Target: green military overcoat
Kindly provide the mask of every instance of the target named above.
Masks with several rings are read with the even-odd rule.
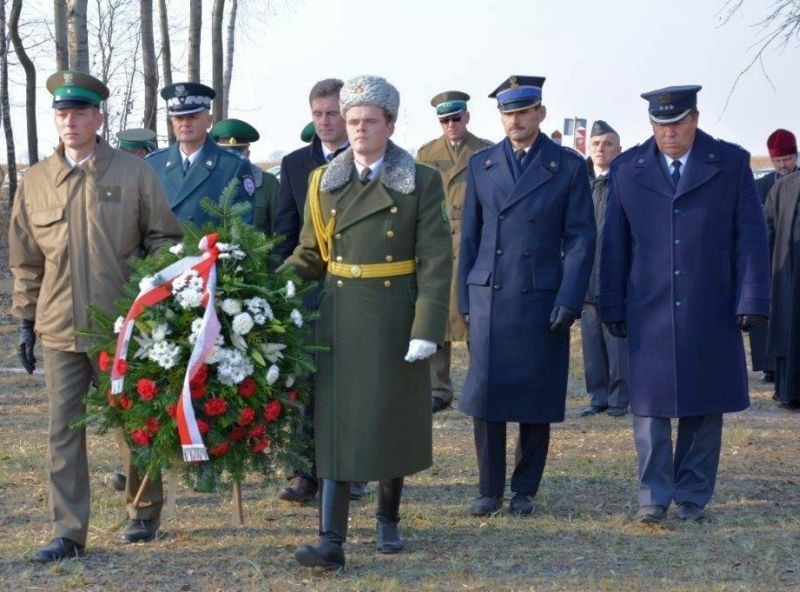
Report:
[[[490,141],[482,139],[468,132],[457,153],[453,150],[451,142],[444,135],[424,145],[418,150],[417,157],[418,161],[432,166],[440,171],[445,191],[446,206],[445,210],[449,219],[452,242],[452,252],[453,268],[458,269],[460,244],[462,211],[466,191],[467,175],[467,165],[470,157],[476,152],[491,145]],[[458,310],[458,288],[455,274],[453,274],[450,291],[448,324],[445,339],[447,341],[468,341],[468,328]]]
[[[390,142],[379,177],[364,185],[356,178],[351,147],[335,158],[322,173],[319,196],[320,210],[324,224],[336,220],[329,239],[331,260],[347,266],[416,260],[416,270],[407,274],[362,279],[334,275],[323,260],[312,218],[313,188],[310,184],[299,245],[287,260],[306,279],[323,279],[324,289],[319,299],[318,340],[330,349],[318,355],[315,383],[315,444],[318,477],[344,481],[380,480],[409,475],[429,467],[432,462],[430,379],[427,360],[408,363],[404,359],[411,339],[423,339],[442,344],[445,331],[452,266],[448,225],[442,213],[443,192],[440,174],[428,166],[416,164],[410,155]]]
[[[253,179],[255,183],[255,190],[253,196],[253,226],[257,229],[267,234],[271,234],[273,231],[276,208],[277,197],[279,189],[279,180],[271,174],[264,171],[255,164],[251,164]]]

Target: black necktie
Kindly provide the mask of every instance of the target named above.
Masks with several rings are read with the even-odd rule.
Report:
[[[515,157],[519,165],[522,166],[522,164],[526,154],[525,150],[521,149],[515,151]]]
[[[678,160],[673,160],[672,164],[673,168],[673,172],[672,172],[671,176],[676,187],[677,187],[679,181],[681,176],[680,170],[682,163]]]
[[[189,169],[191,165],[191,163],[188,157],[186,158],[185,158],[182,164],[182,168],[184,176],[187,174]]]
[[[359,176],[359,178],[362,184],[365,185],[370,181],[371,170],[369,167],[365,167],[361,172]]]

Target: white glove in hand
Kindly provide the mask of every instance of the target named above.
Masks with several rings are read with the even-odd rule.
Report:
[[[409,348],[404,360],[411,362],[428,358],[436,352],[437,348],[436,343],[427,340],[417,339],[411,339],[409,343]]]

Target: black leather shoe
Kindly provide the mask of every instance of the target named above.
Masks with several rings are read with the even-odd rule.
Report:
[[[659,505],[643,505],[637,512],[636,517],[639,522],[643,524],[657,524],[663,522],[666,517],[666,507]]]
[[[602,413],[608,409],[607,407],[598,406],[594,405],[590,405],[580,410],[579,415],[580,417],[584,417],[596,415]]]
[[[489,516],[499,511],[502,506],[502,496],[482,496],[475,499],[472,503],[471,508],[471,512],[473,516]]]
[[[534,504],[530,495],[520,493],[516,493],[511,500],[508,511],[510,514],[522,516],[531,514],[534,508]]]
[[[393,554],[402,551],[404,547],[404,542],[398,533],[397,522],[383,521],[377,521],[376,536],[376,548],[379,553],[386,554]]]
[[[628,411],[627,407],[609,407],[606,412],[607,415],[611,417],[624,417]]]
[[[295,559],[301,565],[307,567],[318,567],[330,571],[339,571],[343,569],[345,564],[345,556],[341,543],[334,542],[321,535],[317,543],[300,545],[295,552]]]
[[[434,414],[442,411],[450,407],[449,403],[437,396],[432,396],[432,411]]]
[[[123,540],[128,543],[147,542],[156,538],[159,526],[159,520],[155,519],[145,520],[147,519],[132,519],[122,534]]]
[[[677,514],[678,518],[684,521],[690,521],[699,522],[705,520],[705,509],[691,502],[684,502],[677,505]]]
[[[358,481],[360,482],[351,482],[350,488],[349,499],[352,501],[358,501],[362,499],[364,495],[366,487],[368,482],[364,481],[364,482]]]
[[[295,475],[290,480],[289,485],[282,490],[278,495],[279,498],[286,501],[297,503],[307,503],[313,501],[316,495],[318,489],[318,485],[316,481],[300,475]]]
[[[105,480],[105,484],[110,488],[116,491],[121,492],[125,491],[126,487],[126,475],[120,472],[111,472],[106,475]]]
[[[33,560],[39,563],[48,563],[62,560],[82,557],[84,554],[84,546],[77,543],[67,538],[62,537],[54,539],[46,546],[36,551]]]

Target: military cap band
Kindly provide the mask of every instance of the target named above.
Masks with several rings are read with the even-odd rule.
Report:
[[[155,132],[149,129],[143,128],[132,128],[117,132],[116,136],[118,140],[118,147],[122,149],[133,150],[144,149],[150,151],[156,150],[157,146],[155,141],[157,136]]]
[[[173,116],[188,115],[200,112],[211,108],[212,99],[215,97],[215,91],[211,88],[203,84],[194,82],[184,82],[173,84],[163,88],[160,92],[161,97],[166,101],[168,115]]]
[[[657,124],[667,124],[679,122],[688,115],[696,108],[697,100],[697,94],[702,87],[698,85],[684,85],[667,87],[640,94],[649,104],[648,111],[650,120]]]
[[[454,114],[454,113],[466,111],[467,107],[467,103],[464,101],[448,101],[437,106],[436,111],[438,116],[446,116]]]
[[[53,96],[53,108],[83,107],[89,105],[97,107],[109,96],[109,91],[106,85],[98,79],[84,72],[69,70],[62,70],[50,76],[46,83],[46,87]]]
[[[512,75],[497,87],[489,96],[489,98],[496,98],[498,109],[505,113],[523,110],[540,104],[542,100],[542,88],[546,77],[530,76]]]
[[[437,116],[441,117],[446,116],[467,110],[467,102],[470,98],[469,94],[461,91],[453,90],[448,90],[437,94],[431,99],[430,103],[436,110]]]

